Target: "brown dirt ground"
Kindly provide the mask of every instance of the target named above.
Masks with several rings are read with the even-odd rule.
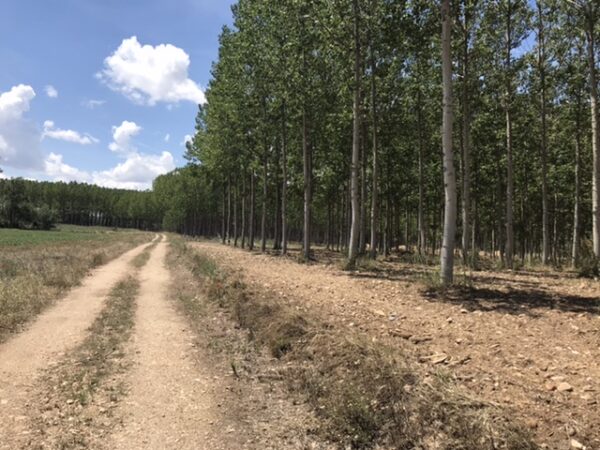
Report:
[[[31,394],[37,383],[41,370],[59,360],[64,353],[84,339],[86,330],[90,325],[103,307],[103,302],[111,287],[129,270],[129,262],[145,248],[144,244],[101,267],[92,271],[80,286],[70,291],[67,296],[41,315],[25,330],[0,346],[0,449],[14,449],[12,442],[22,438],[22,434],[28,433],[27,422]]]
[[[164,265],[167,243],[160,242],[139,275],[141,284],[136,317],[136,326],[133,337],[134,367],[127,383],[131,388],[123,405],[124,425],[112,437],[110,448],[119,449],[189,449],[198,448],[209,436],[219,405],[209,392],[212,380],[204,376],[195,365],[190,352],[193,342],[193,338],[184,320],[178,315],[167,301],[167,290],[169,286],[170,276]]]
[[[482,271],[472,274],[473,286],[444,295],[429,293],[418,280],[418,273],[428,269],[395,261],[377,264],[376,270],[343,272],[336,263],[300,265],[292,259],[249,253],[213,242],[201,242],[194,245],[231,270],[241,273],[254,292],[272,291],[299,311],[317,313],[333,324],[358,330],[371,338],[407,351],[428,371],[445,370],[469,392],[489,402],[511,409],[517,418],[530,427],[540,445],[552,449],[568,449],[572,438],[590,448],[600,450],[600,285],[597,281],[577,279],[568,274],[549,271],[505,272]]]
[[[300,426],[297,430],[284,424],[291,418],[290,401],[282,397],[275,387],[269,391],[268,384],[246,376],[241,380],[237,380],[230,365],[239,354],[229,350],[220,355],[211,355],[208,348],[220,345],[234,347],[248,341],[245,336],[239,335],[222,311],[206,310],[207,316],[193,327],[179,311],[170,291],[173,276],[178,282],[185,281],[165,268],[166,242],[160,242],[140,274],[140,289],[134,334],[130,352],[134,367],[124,381],[128,388],[123,402],[114,413],[122,417],[122,423],[109,439],[106,448],[117,449],[224,449],[318,448],[314,445],[306,447],[308,440],[296,436],[306,430]],[[254,366],[258,363],[246,360]]]

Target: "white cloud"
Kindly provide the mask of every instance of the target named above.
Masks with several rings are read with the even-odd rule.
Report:
[[[9,148],[10,148],[8,144],[2,135],[0,135],[0,156],[6,152],[8,152]]]
[[[12,87],[10,91],[0,94],[0,120],[18,119],[22,117],[23,114],[29,110],[31,101],[36,96],[35,92],[31,86],[20,84],[20,85]]]
[[[110,170],[93,173],[93,182],[99,185],[107,187],[142,190],[151,188],[153,180],[157,177],[175,169],[174,159],[171,153],[166,151],[159,155],[152,155],[135,153],[128,155],[126,160]]]
[[[99,140],[88,134],[82,134],[76,131],[72,130],[63,130],[55,127],[54,122],[48,120],[44,122],[44,131],[42,135],[43,138],[48,138],[70,142],[82,145],[88,145],[100,142]]]
[[[166,134],[164,138],[164,142],[168,143],[170,140],[170,134]]]
[[[123,121],[121,125],[112,127],[113,135],[113,142],[109,145],[109,149],[114,152],[126,153],[135,152],[136,148],[131,141],[133,137],[137,136],[142,131],[142,127],[138,126],[136,123],[128,121]]]
[[[40,132],[33,122],[24,117],[25,113],[30,110],[30,104],[36,95],[32,87],[23,84],[12,87],[8,92],[0,93],[0,134],[2,141],[0,148],[0,163],[4,166],[27,170],[42,170],[44,158],[40,148]]]
[[[187,134],[188,135],[185,135],[181,144],[185,146],[186,146],[188,142],[193,142],[193,137],[191,135]]]
[[[101,106],[105,104],[106,102],[105,100],[101,100],[89,99],[91,100],[86,100],[82,102],[83,106],[89,109],[94,109]]]
[[[63,162],[63,156],[59,154],[50,153],[45,162],[45,173],[55,181],[61,181],[68,182],[70,181],[87,182],[91,181],[91,177],[86,171],[82,171]]]
[[[177,103],[181,101],[190,101],[201,105],[206,102],[204,93],[201,89],[188,75],[190,59],[187,53],[183,50],[170,44],[161,44],[156,46],[142,45],[138,42],[137,37],[134,36],[128,39],[124,39],[118,49],[104,61],[104,69],[96,75],[112,89],[121,93],[136,103],[154,105],[159,102],[172,103]]]
[[[53,86],[51,85],[47,85],[45,88],[46,95],[50,98],[56,98],[58,97],[58,93],[57,89]]]
[[[150,189],[155,178],[175,169],[174,159],[171,153],[165,151],[160,155],[154,155],[135,153],[128,155],[125,160],[109,170],[89,172],[78,169],[65,163],[61,154],[50,153],[44,163],[45,167],[44,173],[54,181],[62,181],[67,182],[72,181],[92,183],[101,186],[113,188],[141,190]]]

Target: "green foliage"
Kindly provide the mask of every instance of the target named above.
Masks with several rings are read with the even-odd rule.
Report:
[[[162,215],[151,192],[144,192],[105,188],[81,183],[45,182],[18,179],[0,179],[0,227],[50,229],[57,223],[92,226],[93,225],[125,228],[156,229],[161,225]]]

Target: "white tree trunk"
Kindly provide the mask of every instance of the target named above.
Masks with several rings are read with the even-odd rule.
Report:
[[[454,255],[456,229],[457,207],[456,184],[453,148],[453,105],[452,82],[452,66],[451,43],[452,21],[450,6],[450,0],[442,0],[442,57],[443,79],[443,123],[442,134],[445,194],[445,207],[443,240],[441,254],[441,280],[444,285],[450,285],[453,281]]]
[[[359,182],[358,175],[360,160],[360,99],[360,47],[359,30],[358,7],[358,0],[353,0],[354,16],[354,39],[355,43],[354,80],[353,127],[352,159],[351,162],[351,201],[352,217],[350,233],[350,241],[348,257],[348,266],[351,267],[355,265],[358,254],[358,250],[360,227],[360,221]]]
[[[591,2],[588,6],[587,17],[587,29],[589,74],[591,88],[590,93],[592,124],[593,166],[592,205],[593,223],[593,249],[596,257],[600,259],[600,152],[600,137],[598,109],[598,95],[595,53],[595,15],[594,6]]]

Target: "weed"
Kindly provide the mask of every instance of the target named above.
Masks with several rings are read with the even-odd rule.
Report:
[[[0,259],[0,343],[25,323],[50,305],[66,291],[77,285],[90,270],[103,264],[148,239],[149,234],[137,232],[114,232],[96,229],[87,230],[76,227],[68,227],[66,232],[71,238],[63,241],[50,240],[48,236],[59,232],[29,231],[25,232],[28,240],[24,241],[13,240],[12,244],[3,247]],[[19,230],[0,230],[0,247],[4,239]],[[72,238],[73,235],[82,235],[86,238]],[[89,236],[100,236],[95,239]]]
[[[128,365],[121,361],[125,355],[124,346],[130,337],[134,323],[135,301],[139,288],[138,279],[128,277],[115,285],[111,291],[105,307],[89,329],[87,339],[67,355],[60,364],[47,371],[43,379],[44,391],[39,393],[42,397],[39,415],[36,420],[36,425],[44,442],[40,447],[69,449],[94,447],[93,439],[99,434],[98,429],[110,430],[114,424],[108,422],[110,417],[99,419],[97,415],[87,413],[86,408],[97,408],[104,404],[107,410],[125,391],[116,374],[124,373]],[[48,409],[47,404],[60,405],[60,409],[54,408]]]
[[[131,265],[136,268],[139,269],[146,265],[151,255],[152,250],[155,248],[158,243],[158,240],[149,245],[139,254],[131,261]]]
[[[371,448],[378,445],[394,448],[480,449],[484,450],[500,448],[522,450],[536,448],[527,432],[513,423],[507,412],[497,407],[480,402],[467,396],[446,376],[426,377],[410,363],[409,357],[398,350],[375,344],[364,337],[345,330],[337,330],[313,317],[298,314],[295,310],[282,304],[274,293],[262,292],[260,296],[250,292],[241,281],[221,270],[213,269],[208,273],[218,272],[218,276],[208,277],[197,266],[216,266],[215,262],[206,255],[195,256],[193,251],[177,243],[172,249],[191,266],[200,286],[204,286],[206,297],[230,311],[241,326],[249,331],[250,338],[269,349],[272,355],[285,361],[282,370],[291,389],[306,398],[322,420],[322,431],[330,440],[348,448]]]

